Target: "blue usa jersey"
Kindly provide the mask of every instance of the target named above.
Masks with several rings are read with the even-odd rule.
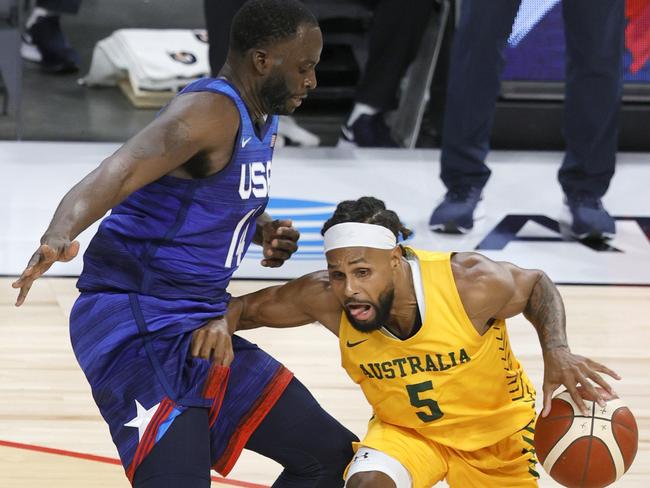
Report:
[[[255,345],[235,335],[232,342],[235,358],[228,369],[189,354],[193,331],[226,312],[229,297],[226,287],[250,244],[255,231],[255,220],[264,210],[268,201],[271,157],[277,126],[277,117],[270,117],[259,135],[255,132],[244,103],[234,87],[223,79],[204,79],[188,86],[182,93],[207,91],[229,97],[237,107],[240,115],[240,126],[230,163],[219,173],[202,179],[187,179],[165,176],[133,193],[104,219],[84,256],[84,268],[77,285],[81,292],[71,312],[70,333],[74,353],[90,385],[94,400],[107,424],[129,480],[133,481],[137,469],[173,423],[189,407],[209,408],[210,454],[213,467],[225,476],[231,469],[249,438],[291,381],[292,374],[277,361]]]
[[[240,115],[240,127],[230,162],[221,172],[202,179],[183,179],[167,175],[133,193],[104,219],[84,256],[84,268],[77,285],[81,291],[106,291],[129,292],[169,299],[188,299],[212,302],[227,302],[229,297],[225,290],[233,274],[250,244],[255,231],[257,217],[263,213],[268,201],[272,153],[277,130],[277,116],[270,116],[260,134],[256,133],[246,107],[235,87],[225,80],[206,78],[191,84],[180,93],[207,91],[227,96],[235,103]]]

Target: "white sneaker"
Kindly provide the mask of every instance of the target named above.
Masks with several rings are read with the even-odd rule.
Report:
[[[281,136],[300,146],[307,147],[315,147],[320,145],[320,138],[314,134],[299,126],[295,120],[289,116],[280,116],[278,130],[278,136]]]

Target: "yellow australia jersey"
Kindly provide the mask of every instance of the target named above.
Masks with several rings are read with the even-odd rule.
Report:
[[[459,450],[472,451],[495,444],[526,426],[535,415],[535,390],[511,349],[504,321],[496,321],[483,336],[478,333],[465,312],[456,287],[451,268],[451,253],[435,253],[406,248],[407,258],[413,270],[414,283],[423,326],[411,337],[402,341],[383,329],[367,333],[356,331],[342,312],[339,334],[342,364],[352,379],[360,385],[376,416],[384,422],[413,430],[430,440]]]

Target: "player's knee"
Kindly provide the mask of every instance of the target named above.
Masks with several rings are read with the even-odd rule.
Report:
[[[347,479],[346,488],[411,488],[413,484],[410,472],[406,468],[400,461],[386,453],[366,446],[361,446],[356,453],[350,465],[347,475]]]
[[[395,482],[387,475],[378,471],[373,471],[369,472],[360,472],[353,475],[348,479],[345,485],[346,488],[396,488]]]

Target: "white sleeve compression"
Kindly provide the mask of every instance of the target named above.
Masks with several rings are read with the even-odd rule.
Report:
[[[380,472],[390,477],[395,483],[397,488],[412,488],[412,481],[410,473],[399,461],[385,453],[377,450],[365,447],[360,447],[352,461],[346,477],[346,486],[348,481],[354,474],[373,471]]]

